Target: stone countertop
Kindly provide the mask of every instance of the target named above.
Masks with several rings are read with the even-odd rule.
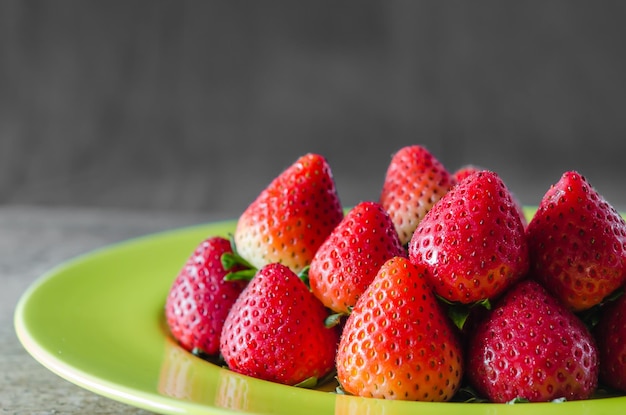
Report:
[[[0,415],[35,414],[146,414],[147,412],[106,398],[81,388],[63,379],[45,368],[29,355],[19,342],[13,324],[14,309],[21,295],[38,277],[59,263],[76,256],[107,245],[135,237],[170,229],[222,219],[231,219],[233,215],[147,212],[69,208],[48,208],[21,206],[0,206]]]

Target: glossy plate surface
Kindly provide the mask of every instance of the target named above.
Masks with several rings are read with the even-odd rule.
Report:
[[[301,389],[267,382],[239,375],[200,359],[182,350],[170,338],[162,316],[165,298],[176,274],[196,245],[207,236],[226,235],[234,230],[234,222],[220,222],[143,237],[93,252],[63,264],[43,276],[25,292],[16,309],[15,324],[18,337],[28,352],[43,365],[60,376],[88,390],[127,404],[164,414],[221,414],[230,413],[304,415],[351,414],[485,414],[496,415],[515,414],[550,415],[569,414],[613,414],[626,411],[626,397],[599,399],[575,402],[506,405],[502,404],[426,403],[376,400],[340,395],[331,392]]]

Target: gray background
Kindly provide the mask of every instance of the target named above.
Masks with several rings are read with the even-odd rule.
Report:
[[[0,6],[0,204],[77,206],[193,212],[231,212],[234,218],[278,172],[307,152],[318,152],[328,157],[344,204],[377,198],[391,153],[407,144],[425,144],[451,171],[467,162],[496,170],[524,204],[535,204],[566,169],[580,170],[613,205],[625,209],[626,57],[624,51],[626,2],[534,1],[525,2],[349,1],[281,2],[275,1],[33,1],[3,0]]]

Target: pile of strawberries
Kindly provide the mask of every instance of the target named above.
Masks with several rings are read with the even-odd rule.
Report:
[[[335,376],[343,393],[379,398],[446,402],[469,390],[474,398],[493,402],[579,400],[595,396],[600,385],[620,394],[626,391],[626,296],[621,296],[626,279],[626,221],[580,174],[569,170],[546,192],[535,213],[528,217],[496,172],[468,166],[451,174],[426,148],[416,145],[402,148],[391,159],[378,201],[364,201],[347,210],[341,205],[329,164],[320,154],[305,154],[270,183],[239,217],[232,239],[211,235],[197,247],[173,283],[165,307],[168,326],[181,347],[204,356],[218,356],[227,367],[239,373],[288,385],[313,386],[324,379]]]

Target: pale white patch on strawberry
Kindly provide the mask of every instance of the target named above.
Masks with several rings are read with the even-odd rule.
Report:
[[[388,167],[385,177],[380,197],[380,202],[390,215],[402,244],[408,244],[415,229],[426,214],[450,189],[455,181],[439,160],[438,160],[424,147],[417,145],[404,147],[394,154]]]

